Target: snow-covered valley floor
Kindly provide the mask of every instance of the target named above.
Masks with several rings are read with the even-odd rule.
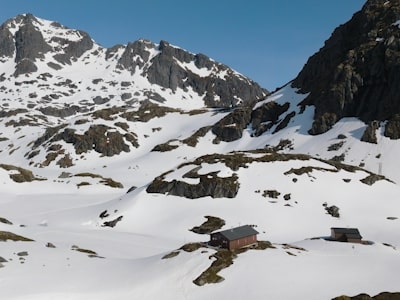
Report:
[[[400,206],[398,185],[384,180],[368,185],[359,181],[368,175],[365,171],[348,172],[344,170],[332,172],[316,168],[335,169],[320,160],[303,160],[265,162],[254,162],[236,172],[239,177],[240,187],[237,197],[214,199],[210,197],[190,199],[170,195],[148,194],[143,186],[127,194],[104,189],[93,186],[62,194],[42,192],[45,182],[25,183],[33,192],[17,194],[1,193],[0,204],[1,216],[14,224],[0,223],[0,230],[14,233],[35,241],[0,241],[0,256],[7,261],[0,270],[0,299],[7,299],[241,299],[248,297],[255,299],[329,299],[343,294],[354,295],[364,292],[374,295],[384,291],[399,291],[398,272],[400,265]],[[257,239],[270,241],[276,249],[252,250],[239,254],[232,265],[219,273],[225,280],[219,283],[197,286],[192,281],[211,265],[215,249],[201,248],[193,252],[179,251],[179,255],[166,259],[162,258],[187,243],[208,241],[209,236],[193,233],[190,229],[203,223],[206,216],[216,216],[226,221],[225,229],[242,224],[254,224],[260,233]],[[367,245],[327,241],[322,238],[330,235],[330,227],[358,227]],[[230,169],[222,164],[202,164],[199,173],[219,171],[220,177],[229,176]],[[122,220],[113,228],[101,227],[103,220],[98,215],[107,210],[110,220],[123,215]],[[335,218],[325,212],[324,203],[340,207],[340,218]],[[311,165],[314,169],[301,175],[287,174],[287,170]],[[275,190],[281,193],[277,198],[269,198],[262,195],[263,190]],[[168,175],[172,179],[189,180],[182,177],[182,172],[178,169]],[[282,198],[290,193],[290,200]]]

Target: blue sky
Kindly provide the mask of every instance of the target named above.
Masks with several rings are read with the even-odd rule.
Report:
[[[229,66],[254,80],[264,87],[272,90],[294,78],[310,56],[319,49],[337,26],[349,20],[354,13],[361,9],[366,0],[246,0],[204,0],[200,1],[174,0],[70,0],[66,1],[44,0],[0,0],[1,5],[0,16],[0,23],[19,14],[30,12],[38,17],[59,22],[68,27],[87,31],[94,40],[105,47],[145,38],[157,43],[162,39],[192,52],[205,54],[214,59]]]

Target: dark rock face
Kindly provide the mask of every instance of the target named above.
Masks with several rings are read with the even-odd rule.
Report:
[[[120,216],[115,219],[110,221],[105,221],[102,226],[105,227],[110,227],[112,228],[116,226],[118,222],[120,222],[123,218],[123,216]]]
[[[126,70],[133,74],[138,71],[152,84],[158,85],[165,89],[171,89],[174,93],[178,88],[186,92],[191,90],[203,97],[207,107],[228,108],[251,105],[266,95],[267,91],[251,80],[237,73],[226,66],[212,60],[204,54],[194,54],[177,47],[171,46],[167,41],[161,41],[159,45],[146,40],[139,40],[125,45],[117,45],[106,50],[106,60],[113,60],[117,61],[115,72],[120,74],[122,70]],[[57,71],[62,69],[64,65],[72,64],[85,54],[92,55],[98,55],[100,51],[87,52],[93,49],[94,43],[87,33],[77,30],[71,30],[55,22],[51,23],[52,29],[65,30],[63,34],[57,34],[51,37],[44,33],[42,21],[30,14],[18,16],[9,20],[0,27],[0,59],[15,58],[16,68],[14,76],[37,72],[36,62],[45,58],[45,54],[51,53],[54,60],[46,61],[47,65]],[[166,101],[162,96],[152,91],[144,91],[147,98],[162,103]],[[131,99],[133,93],[124,93],[124,100]],[[95,104],[104,104],[103,99],[96,99]],[[126,82],[120,86],[129,87],[133,82]],[[95,79],[92,83],[97,84],[101,79]]]
[[[32,60],[28,59],[23,59],[17,63],[14,75],[16,77],[22,74],[32,73],[37,71],[38,69],[34,62]]]
[[[111,156],[116,155],[122,152],[130,152],[129,146],[125,144],[124,137],[120,133],[116,132],[108,132],[108,129],[112,129],[104,125],[93,125],[82,135],[75,134],[74,130],[66,129],[61,133],[53,139],[54,141],[63,140],[68,143],[72,143],[75,147],[76,153],[78,154],[88,152],[89,150],[93,150],[106,156]]]
[[[292,84],[305,93],[310,93],[301,105],[315,105],[315,120],[309,134],[318,134],[326,132],[339,120],[344,117],[357,117],[366,122],[377,120],[391,120],[400,110],[399,96],[400,92],[400,27],[395,24],[400,18],[400,5],[399,1],[369,0],[360,12],[356,13],[349,22],[337,28],[318,53],[312,56]]]
[[[371,296],[367,294],[363,293],[353,297],[345,296],[340,296],[333,299],[334,300],[400,300],[400,293],[394,293],[384,292],[375,296]]]
[[[330,206],[325,207],[326,212],[333,217],[338,218],[340,217],[340,212],[338,211],[340,211],[339,207],[338,207],[334,205]]]
[[[373,121],[371,123],[370,121],[365,131],[364,132],[362,137],[361,140],[362,141],[370,143],[377,144],[377,140],[376,131],[379,127],[379,122]]]
[[[229,142],[237,140],[241,138],[243,133],[243,130],[247,127],[250,122],[251,116],[251,108],[247,107],[242,107],[236,109],[231,113],[226,116],[218,122],[212,127],[212,131],[217,137],[219,141]]]
[[[112,47],[107,49],[106,52],[106,60],[108,60],[114,57],[120,49],[124,48],[124,45],[119,44],[117,45],[116,45]],[[100,80],[101,81],[103,80],[100,79],[96,80],[96,81]]]
[[[184,89],[184,83],[183,81],[187,76],[188,71],[184,70],[176,63],[175,58],[184,63],[188,63],[192,60],[192,56],[187,52],[181,49],[172,47],[166,41],[161,41],[159,47],[160,54],[153,58],[151,65],[147,71],[147,76],[150,82],[157,84],[165,88],[169,88],[175,91],[179,87]]]
[[[40,111],[45,115],[53,116],[63,118],[74,115],[75,114],[81,110],[79,106],[74,105],[72,106],[66,107],[62,109],[60,109],[48,106],[40,108],[39,111]]]
[[[16,76],[22,74],[35,71],[38,69],[34,65],[35,60],[38,59],[44,58],[44,54],[54,50],[44,39],[42,33],[36,28],[34,23],[41,23],[31,14],[17,16],[14,20],[16,23],[21,24],[15,35],[15,41],[9,30],[6,28],[11,24],[11,20],[2,25],[0,29],[0,56],[12,57],[12,56],[16,50],[15,60],[17,64]],[[63,53],[54,54],[55,59],[62,64],[71,64],[71,60],[78,58],[84,53],[93,47],[93,42],[89,35],[82,31],[77,31],[81,38],[79,41],[70,41],[70,40],[57,37],[53,37],[51,42],[57,42],[63,49]],[[56,23],[51,24],[57,27],[63,27]]]
[[[221,229],[225,224],[224,220],[220,218],[212,216],[206,216],[204,217],[208,219],[204,223],[199,226],[196,226],[189,230],[198,234],[210,234],[214,231]]]
[[[238,98],[241,98],[246,104],[254,102],[265,95],[267,92],[254,82],[240,78],[234,74],[232,70],[225,66],[214,62],[206,56],[202,54],[194,55],[182,49],[170,46],[167,42],[161,41],[158,50],[161,52],[151,60],[151,64],[146,71],[147,77],[150,82],[161,86],[165,88],[169,88],[175,91],[178,87],[185,90],[190,87],[200,95],[205,94],[205,102],[208,107],[230,107],[240,105]],[[211,75],[206,77],[202,77],[186,68],[182,68],[177,61],[184,63],[189,63],[193,61],[195,65],[200,68],[205,68],[211,72],[211,70],[226,71],[228,75],[223,78]]]
[[[150,53],[148,50],[155,47],[153,43],[144,40],[140,40],[132,43],[128,43],[121,57],[118,62],[118,66],[127,70],[131,71],[132,75],[135,71],[137,65],[139,68],[143,68],[144,64],[149,59]]]
[[[360,180],[363,183],[368,185],[372,185],[376,182],[381,180],[385,180],[386,178],[384,176],[375,174],[371,174],[365,178]]]
[[[229,177],[220,178],[214,172],[209,174],[201,175],[197,176],[200,180],[199,184],[191,184],[181,181],[174,180],[170,182],[164,180],[163,176],[158,177],[147,187],[146,191],[149,193],[156,193],[167,194],[194,199],[209,196],[213,198],[235,198],[239,189],[239,183],[236,175]]]
[[[274,133],[275,133],[287,127],[292,118],[297,114],[293,111],[291,113],[287,114],[284,118],[278,125],[274,131]]]
[[[400,139],[400,114],[396,114],[389,120],[385,128],[384,134],[385,136],[390,138],[391,139]]]
[[[251,116],[252,120],[252,126],[255,131],[255,137],[260,135],[267,130],[277,123],[279,116],[288,110],[290,105],[287,103],[283,105],[280,105],[275,102],[268,102],[253,111]]]
[[[61,126],[47,129],[44,135],[35,141],[33,145],[33,149],[45,143],[54,143],[62,140],[73,145],[77,154],[86,153],[89,151],[93,150],[105,156],[112,156],[120,154],[122,152],[130,152],[130,147],[126,143],[126,141],[130,142],[134,147],[138,147],[136,136],[132,133],[125,133],[124,135],[118,132],[115,132],[113,128],[103,125],[93,125],[82,135],[75,133],[75,130],[67,128],[61,131],[65,126]]]
[[[14,53],[15,49],[15,47],[13,37],[11,33],[8,29],[7,27],[7,23],[6,23],[0,26],[0,58],[3,57],[12,57]]]
[[[16,17],[23,23],[15,34],[15,44],[12,36],[10,36],[10,32],[6,27],[9,23],[5,23],[1,31],[0,36],[1,42],[4,42],[1,48],[1,54],[12,57],[15,48],[16,53],[15,56],[16,68],[14,76],[16,76],[37,71],[37,67],[34,63],[37,58],[44,58],[44,54],[52,49],[44,40],[41,32],[37,30],[33,24],[34,21],[38,21],[31,15],[27,14],[28,15]]]
[[[18,63],[24,59],[28,59],[34,61],[38,58],[44,58],[43,54],[51,50],[51,48],[45,41],[40,31],[37,30],[33,24],[33,21],[38,21],[32,15],[28,14],[25,16],[21,16],[23,24],[15,34],[16,62]]]
[[[64,46],[64,54],[57,54],[53,57],[59,62],[63,64],[71,64],[71,61],[82,56],[86,51],[90,50],[93,46],[93,42],[89,35],[82,31],[77,31],[82,38],[78,41],[70,41],[65,39],[53,38],[52,37],[52,41],[55,41]]]

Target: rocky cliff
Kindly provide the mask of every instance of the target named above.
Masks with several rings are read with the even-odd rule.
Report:
[[[258,84],[222,64],[215,61],[202,54],[194,54],[163,41],[158,44],[145,40],[139,40],[123,45],[117,45],[108,49],[103,48],[95,43],[88,34],[82,31],[70,29],[58,23],[41,19],[29,14],[18,16],[5,22],[0,28],[0,62],[4,63],[14,61],[13,74],[2,74],[3,82],[9,76],[15,77],[26,76],[36,79],[38,75],[45,73],[51,73],[65,69],[69,66],[79,66],[83,61],[86,69],[102,65],[106,66],[107,72],[115,77],[119,74],[128,73],[131,77],[144,78],[150,85],[154,84],[174,94],[181,90],[185,93],[193,91],[209,107],[231,107],[255,102],[266,94],[266,90],[262,89]],[[160,102],[165,101],[165,96],[158,93],[147,91],[147,96]],[[78,86],[80,82],[70,82]],[[142,85],[142,90],[148,88]],[[86,74],[90,77],[95,74]]]
[[[338,27],[320,50],[310,58],[293,82],[293,86],[299,88],[302,93],[310,93],[301,105],[306,106],[311,105],[315,106],[315,119],[310,134],[318,134],[326,132],[339,120],[344,117],[357,117],[365,122],[376,121],[388,121],[384,135],[394,139],[399,139],[400,87],[400,1],[368,0],[361,11],[356,13],[350,21]]]

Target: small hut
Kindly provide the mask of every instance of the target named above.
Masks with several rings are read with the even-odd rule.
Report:
[[[360,234],[359,230],[356,228],[339,228],[333,227],[335,228],[331,228],[331,240],[344,242],[357,243],[362,243],[362,237]]]
[[[223,231],[217,232],[211,234],[209,244],[213,246],[224,248],[231,250],[251,246],[257,244],[257,236],[258,232],[251,226],[247,225],[242,226]]]

